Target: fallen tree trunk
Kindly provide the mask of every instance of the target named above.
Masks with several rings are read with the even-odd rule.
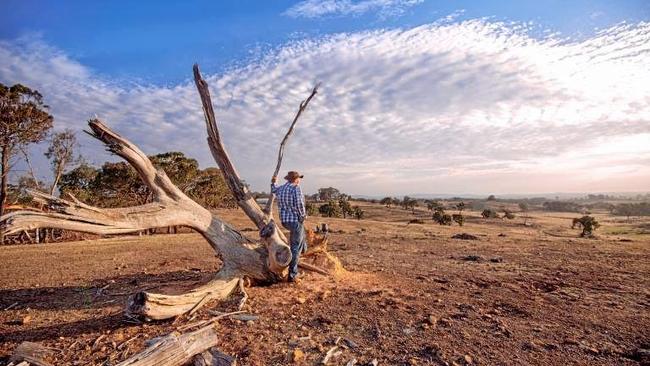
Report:
[[[215,279],[200,287],[184,294],[170,295],[142,292],[132,295],[127,301],[126,314],[139,316],[149,319],[166,319],[196,310],[211,300],[225,298],[234,290],[241,279],[245,278],[259,282],[276,282],[285,277],[291,254],[286,237],[278,228],[269,212],[264,212],[253,198],[234,167],[221,140],[208,86],[200,73],[198,65],[194,65],[194,79],[203,107],[210,150],[239,206],[260,231],[260,242],[252,242],[218,217],[191,199],[172,183],[163,170],[156,168],[144,153],[136,146],[109,128],[96,118],[88,121],[91,136],[101,141],[109,151],[123,158],[134,168],[152,193],[153,202],[139,206],[107,209],[90,206],[71,196],[65,199],[34,191],[30,192],[35,200],[49,207],[49,212],[17,211],[0,217],[0,223],[6,230],[7,234],[42,228],[53,228],[105,235],[112,234],[138,233],[161,227],[186,226],[200,232],[222,260],[223,266]],[[301,104],[298,116],[316,92],[315,87],[309,98]]]

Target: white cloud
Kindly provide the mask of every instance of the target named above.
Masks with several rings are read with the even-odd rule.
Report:
[[[242,175],[258,189],[264,189],[274,166],[276,149],[298,106],[316,80],[324,84],[299,124],[285,153],[284,168],[305,171],[307,192],[329,184],[355,194],[399,194],[421,192],[458,193],[505,193],[578,191],[646,190],[650,182],[650,164],[639,157],[650,154],[650,90],[650,23],[614,26],[582,41],[531,38],[521,26],[479,20],[456,23],[436,23],[415,28],[343,34],[289,43],[247,66],[208,77],[226,145]],[[21,82],[42,91],[60,127],[84,128],[85,120],[95,113],[150,154],[177,149],[199,159],[203,166],[214,165],[207,147],[200,103],[193,84],[189,81],[173,87],[113,84],[59,51],[34,39],[0,43],[0,82]],[[107,158],[90,139],[84,139],[85,154],[98,163]]]
[[[425,0],[362,0],[358,1],[344,0],[304,0],[291,7],[283,14],[295,18],[317,18],[329,16],[337,16],[358,15],[369,12],[376,12],[380,18],[385,18],[399,16],[403,14],[407,9],[421,3]]]

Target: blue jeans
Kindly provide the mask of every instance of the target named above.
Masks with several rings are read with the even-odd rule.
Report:
[[[289,279],[294,279],[298,274],[298,265],[300,253],[304,251],[307,247],[305,234],[303,223],[297,222],[283,222],[282,224],[286,229],[290,231],[290,246],[292,257],[291,261],[289,265]]]

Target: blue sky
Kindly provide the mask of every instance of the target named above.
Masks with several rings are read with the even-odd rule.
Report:
[[[226,144],[242,175],[257,189],[265,189],[274,164],[273,156],[297,105],[316,81],[324,82],[321,91],[302,120],[286,152],[285,167],[306,172],[306,191],[332,185],[352,194],[465,193],[507,193],[645,191],[650,185],[650,70],[650,1],[471,1],[383,0],[146,2],[30,1],[4,1],[0,22],[0,83],[20,82],[40,90],[53,110],[56,128],[84,129],[84,120],[96,114],[151,154],[178,149],[199,160],[201,166],[214,166],[205,139],[199,101],[190,79],[192,63],[199,62],[209,79]],[[111,158],[94,141],[80,134],[83,155],[96,165]],[[33,150],[40,177],[49,179],[46,163],[38,147]]]
[[[349,15],[331,14],[317,18],[293,17],[284,14],[296,1],[94,1],[42,1],[8,0],[2,5],[7,11],[0,15],[0,38],[11,39],[30,34],[39,34],[44,41],[63,50],[71,57],[102,74],[113,77],[133,78],[157,84],[176,83],[189,77],[188,65],[198,61],[206,72],[222,72],[225,68],[235,65],[267,48],[280,45],[290,40],[341,32],[352,32],[370,29],[419,26],[460,11],[459,20],[486,17],[507,21],[534,22],[538,30],[549,29],[567,36],[578,37],[593,34],[594,29],[607,27],[622,21],[635,22],[648,19],[650,15],[650,2],[645,0],[589,1],[423,1],[406,8],[399,16],[382,16],[373,11]]]

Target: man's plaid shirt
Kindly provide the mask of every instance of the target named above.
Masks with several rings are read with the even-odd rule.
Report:
[[[271,191],[277,195],[281,222],[285,223],[288,222],[302,222],[306,216],[304,197],[300,187],[288,182],[280,186],[273,184]]]

